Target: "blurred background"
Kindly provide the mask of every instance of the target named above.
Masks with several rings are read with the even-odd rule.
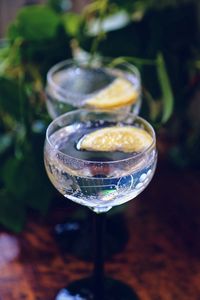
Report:
[[[43,0],[26,0],[28,1],[23,0],[11,1],[1,0],[0,7],[0,36],[2,37],[5,35],[9,22],[13,21],[13,20],[16,16],[17,12],[21,7],[25,5],[38,4],[43,4],[47,1]],[[89,1],[87,0],[74,0],[76,1],[71,1],[68,5],[68,9],[72,9],[73,11],[80,12]]]
[[[75,56],[80,56],[84,53],[91,53],[98,56],[105,56],[122,59],[135,64],[141,72],[143,89],[143,102],[142,109],[140,114],[149,120],[155,127],[159,136],[158,143],[161,153],[170,164],[177,168],[189,168],[198,169],[200,162],[199,150],[200,126],[200,101],[199,94],[200,78],[199,69],[200,65],[199,24],[199,2],[194,0],[163,0],[159,2],[152,0],[123,1],[119,0],[85,1],[50,0],[46,1],[8,1],[0,0],[0,33],[1,37],[0,48],[0,155],[1,159],[0,192],[1,197],[0,208],[0,223],[15,231],[20,231],[26,219],[27,208],[39,210],[43,215],[47,212],[51,199],[55,196],[43,170],[42,151],[45,129],[50,120],[46,110],[44,90],[47,72],[51,66],[60,61]],[[29,182],[25,185],[25,178],[29,178]],[[13,203],[19,203],[14,208]]]
[[[88,53],[98,57],[119,58],[134,64],[140,70],[142,79],[143,101],[140,114],[152,123],[157,132],[159,156],[158,172],[149,191],[144,193],[144,198],[150,198],[149,204],[142,208],[137,206],[135,214],[145,222],[141,211],[150,209],[150,204],[157,213],[156,218],[160,214],[166,222],[165,228],[160,218],[155,225],[152,218],[147,231],[152,229],[151,225],[171,230],[169,236],[173,244],[178,237],[183,238],[186,252],[200,249],[197,236],[193,237],[194,232],[199,233],[199,218],[200,208],[198,204],[200,188],[199,182],[200,150],[200,2],[196,0],[113,0],[50,0],[46,1],[0,0],[0,165],[0,223],[2,230],[7,230],[12,233],[23,234],[33,216],[45,222],[52,215],[52,211],[59,207],[58,195],[47,179],[43,165],[43,146],[46,127],[51,120],[46,110],[44,89],[46,82],[46,74],[50,67],[59,61],[73,57],[80,57]],[[199,299],[200,291],[195,287],[195,295],[189,298],[180,292],[165,298],[147,298],[143,299]],[[171,190],[165,196],[161,191]],[[136,223],[136,236],[139,236],[138,228]],[[189,228],[184,224],[187,219]],[[198,256],[194,263],[197,267]],[[195,276],[195,285],[199,279]],[[169,219],[164,215],[168,213]],[[184,236],[186,231],[186,241]]]

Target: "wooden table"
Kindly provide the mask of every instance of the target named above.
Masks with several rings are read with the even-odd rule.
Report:
[[[124,281],[134,288],[141,300],[200,300],[200,171],[178,171],[160,164],[152,183],[137,199],[125,205],[125,217],[130,235],[129,240],[123,252],[114,256],[106,265],[106,272],[111,276]],[[67,204],[65,210],[61,204],[51,210],[46,219],[41,219],[37,216],[32,215],[24,231],[17,236],[4,230],[0,231],[0,300],[53,300],[57,291],[71,281],[88,275],[92,269],[92,264],[81,260],[69,254],[61,252],[53,237],[53,229],[56,222],[61,221],[74,209],[73,204]]]

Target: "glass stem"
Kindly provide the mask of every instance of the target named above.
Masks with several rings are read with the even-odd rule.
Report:
[[[101,214],[94,213],[94,269],[93,273],[94,283],[94,296],[95,296],[94,300],[104,300],[104,246],[104,236],[105,222],[106,214],[104,213],[99,213]]]

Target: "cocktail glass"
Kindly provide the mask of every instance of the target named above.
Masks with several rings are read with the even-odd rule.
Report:
[[[128,201],[133,199],[147,187],[153,176],[155,169],[157,160],[156,141],[154,131],[150,124],[140,117],[136,117],[133,113],[128,113],[124,119],[124,114],[117,112],[110,113],[90,111],[83,109],[67,113],[55,119],[49,126],[47,130],[44,151],[44,160],[47,173],[51,181],[57,190],[67,198],[77,203],[89,207],[94,213],[94,237],[95,241],[94,262],[94,269],[93,276],[72,283],[66,288],[61,290],[55,300],[125,300],[138,299],[132,289],[120,281],[105,277],[103,268],[104,224],[106,212],[115,206],[120,205]],[[80,142],[84,136],[100,128],[108,128],[113,126],[121,128],[125,126],[143,129],[151,138],[151,142],[147,147],[136,152],[126,153],[122,151],[88,151],[80,150]]]
[[[78,61],[72,59],[63,61],[53,66],[49,71],[47,75],[46,96],[47,107],[50,115],[53,119],[62,114],[78,108],[84,108],[88,106],[88,99],[96,95],[113,83],[114,80],[118,78],[127,80],[135,90],[137,96],[133,102],[116,108],[125,111],[130,110],[138,115],[141,104],[141,85],[140,74],[138,70],[134,65],[124,62],[120,62],[113,60],[104,58],[102,61],[97,60],[91,62],[88,60]],[[114,105],[107,108],[100,108],[113,111],[115,107]],[[90,109],[98,109],[98,107],[92,107],[91,105]]]

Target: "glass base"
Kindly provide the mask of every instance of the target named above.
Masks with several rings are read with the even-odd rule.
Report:
[[[95,298],[92,286],[92,278],[84,278],[86,279],[79,280],[72,283],[66,288],[62,289],[58,294],[55,299],[56,300],[95,300],[98,298]],[[109,278],[105,278],[104,285],[104,298],[100,300],[139,300],[139,299],[135,293],[129,286],[118,280],[116,280]]]
[[[93,224],[91,219],[92,215],[88,213],[84,218],[85,219],[73,218],[68,222],[61,224],[57,224],[54,231],[54,235],[57,242],[62,252],[66,252],[72,254],[77,257],[87,261],[93,260],[93,255],[90,250],[93,246],[93,239],[91,233],[93,229]],[[113,255],[122,252],[129,238],[128,233],[127,225],[126,225],[124,217],[122,213],[118,213],[113,215],[108,216],[106,220],[106,230],[104,256],[106,260],[110,259]]]

